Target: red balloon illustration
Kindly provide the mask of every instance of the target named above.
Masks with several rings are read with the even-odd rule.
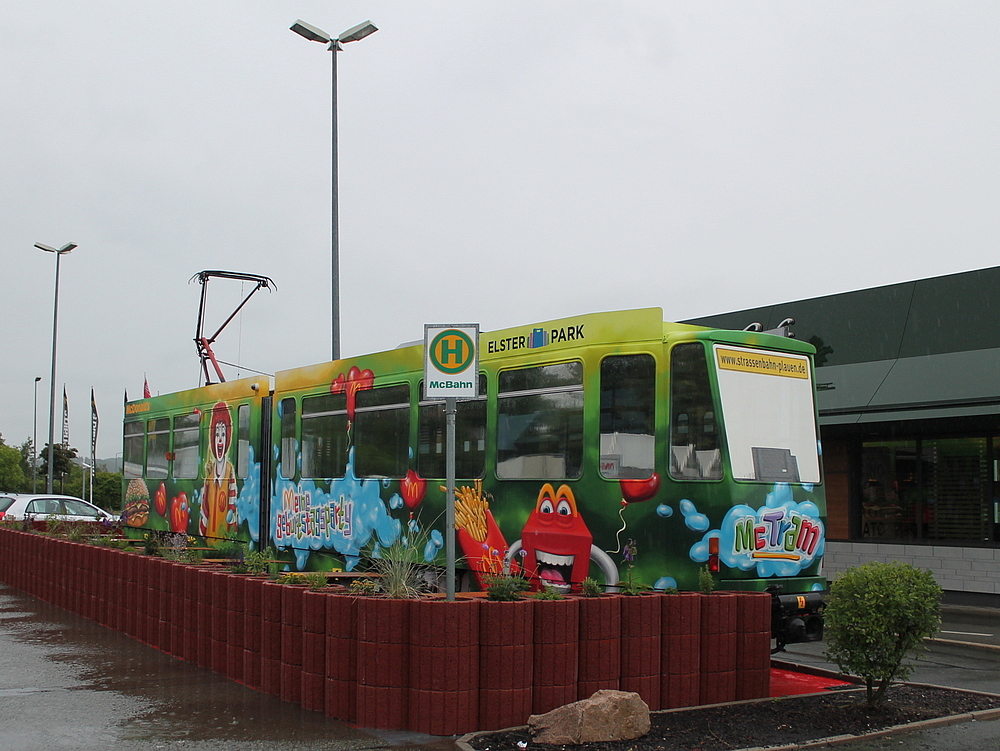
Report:
[[[155,498],[154,500],[156,512],[162,517],[166,517],[167,513],[167,494],[165,484],[161,482],[155,493]]]
[[[643,479],[620,479],[620,486],[623,499],[629,503],[641,502],[646,501],[654,497],[657,493],[660,487],[660,479],[657,473],[654,472],[649,478]]]
[[[426,491],[427,481],[419,476],[415,471],[409,470],[406,475],[400,482],[400,489],[404,502],[411,512],[422,502]]]
[[[175,533],[186,532],[188,527],[189,519],[189,506],[186,492],[182,492],[172,500],[171,507],[170,518],[171,530]]]
[[[354,422],[356,395],[359,390],[372,388],[374,383],[374,374],[370,369],[361,370],[355,366],[351,366],[346,376],[342,372],[331,384],[330,389],[332,393],[346,393],[348,420]]]

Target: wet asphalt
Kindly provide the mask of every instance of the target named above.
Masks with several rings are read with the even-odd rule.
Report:
[[[86,619],[50,605],[5,584],[0,584],[0,748],[4,751],[38,751],[45,748],[104,751],[162,749],[193,751],[254,751],[402,749],[432,751],[454,751],[452,739],[395,731],[362,730],[254,691],[190,663],[182,661]]]
[[[456,751],[454,739],[410,733],[356,728],[247,688],[190,663],[175,658],[86,619],[43,602],[0,583],[0,750],[11,751],[46,749],[117,750],[178,749],[197,751],[276,751],[334,749],[348,751],[378,749],[417,751]],[[911,681],[1000,694],[1000,611],[966,608],[947,608],[939,637],[916,662]],[[961,723],[942,728],[916,730],[879,739],[852,741],[837,747],[846,751],[910,751],[1000,748],[1000,721]],[[775,658],[799,664],[836,670],[823,656],[824,643],[793,645]]]

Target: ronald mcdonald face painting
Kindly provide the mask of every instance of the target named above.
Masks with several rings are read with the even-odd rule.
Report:
[[[237,490],[232,463],[228,459],[232,438],[232,421],[228,405],[219,401],[213,408],[211,415],[210,432],[210,458],[206,466],[205,481],[201,502],[201,512],[199,526],[200,534],[206,537],[210,545],[217,540],[230,538],[236,527],[236,504]]]

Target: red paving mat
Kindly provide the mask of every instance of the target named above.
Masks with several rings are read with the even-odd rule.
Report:
[[[771,668],[771,686],[770,697],[776,697],[815,693],[830,688],[853,684],[837,679],[795,672],[777,668]]]

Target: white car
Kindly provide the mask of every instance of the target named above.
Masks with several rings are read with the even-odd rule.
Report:
[[[38,521],[44,521],[50,518],[63,521],[80,521],[99,522],[116,520],[116,516],[84,500],[70,496],[50,494],[8,494],[0,493],[0,519],[11,520],[20,520],[27,518]]]

